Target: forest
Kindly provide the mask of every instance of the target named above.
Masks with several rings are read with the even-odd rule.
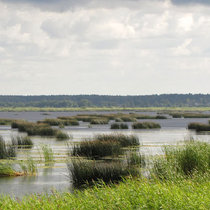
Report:
[[[210,94],[162,94],[160,95],[146,95],[126,96],[122,96],[114,95],[116,96],[106,95],[49,95],[31,96],[13,95],[15,96],[9,95],[0,95],[0,107],[53,107],[57,108],[64,107],[206,107],[210,105]]]

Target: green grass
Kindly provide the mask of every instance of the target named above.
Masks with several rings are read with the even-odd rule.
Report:
[[[81,191],[76,191],[72,194],[67,192],[63,193],[53,192],[51,196],[47,194],[26,196],[21,200],[5,196],[0,196],[0,209],[15,209],[19,210],[26,209],[86,209],[156,209],[162,209],[166,210],[171,209],[182,210],[197,209],[210,210],[210,198],[209,194],[210,190],[210,184],[209,180],[204,180],[198,183],[196,180],[185,180],[178,182],[165,182],[155,181],[151,182],[141,179],[131,180],[133,179],[128,179],[116,185],[100,185]]]
[[[133,123],[132,128],[135,129],[156,129],[161,128],[160,124],[152,122],[135,122],[137,123]]]

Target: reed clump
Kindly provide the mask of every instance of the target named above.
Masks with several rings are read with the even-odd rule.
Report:
[[[104,125],[102,124],[108,124],[109,120],[108,119],[98,118],[96,119],[92,119],[90,122],[90,124],[95,125],[100,124]]]
[[[112,141],[119,142],[122,147],[137,146],[140,144],[139,141],[138,137],[134,135],[128,135],[122,134],[118,133],[120,134],[101,134],[94,136],[93,140],[108,141]]]
[[[196,123],[197,122],[188,124],[188,129],[196,130],[197,132],[204,131],[210,131],[210,124]]]
[[[26,136],[12,136],[11,141],[12,141],[12,145],[17,147],[18,148],[32,148],[33,146],[33,142],[30,137]]]
[[[24,175],[36,175],[38,170],[37,168],[37,164],[35,162],[32,157],[28,156],[26,161],[22,162],[19,164]]]
[[[15,147],[13,147],[12,145],[8,144],[7,146],[3,138],[0,136],[0,159],[5,159],[12,158],[16,157],[16,151]]]
[[[100,162],[92,161],[77,159],[78,160],[73,160],[67,165],[68,167],[69,174],[70,174],[73,181],[74,186],[76,187],[80,187],[86,185],[92,185],[96,183],[94,182],[102,181],[106,183],[109,183],[118,182],[122,180],[126,177],[131,175],[135,175],[137,174],[136,170],[130,168],[125,165],[121,162],[108,162],[110,163],[104,162]]]
[[[49,164],[54,162],[54,154],[52,148],[48,145],[44,145],[46,144],[42,145],[41,144],[41,148],[43,155],[45,164]]]
[[[115,123],[111,124],[110,130],[111,129],[128,129],[129,128],[127,124],[123,123]]]
[[[208,143],[196,141],[195,140],[191,140],[189,141],[185,141],[183,145],[174,147],[165,147],[164,150],[165,156],[154,161],[154,166],[153,171],[155,175],[159,178],[164,179],[175,179],[178,177],[190,177],[194,175],[195,174],[205,174],[210,172],[210,144]]]
[[[31,136],[35,135],[46,136],[55,136],[57,132],[57,130],[52,128],[47,124],[41,123],[35,123],[23,121],[17,121],[12,123],[12,128],[17,128],[19,132],[25,132],[29,135]]]
[[[122,149],[120,143],[112,140],[103,141],[99,140],[85,140],[87,141],[82,141],[80,144],[74,145],[72,152],[72,155],[75,156],[84,156],[88,158],[95,159],[99,159],[106,156],[117,156],[121,154],[122,154]]]
[[[57,131],[56,135],[56,139],[61,141],[62,140],[66,140],[70,138],[69,135],[61,131]]]
[[[0,161],[0,177],[15,176],[19,174],[13,169],[13,168],[11,164],[7,163],[1,163]]]
[[[134,129],[157,129],[161,128],[160,124],[152,122],[137,122],[133,124],[132,127]]]
[[[79,125],[79,122],[77,120],[73,119],[66,117],[68,118],[62,117],[64,118],[59,119],[61,118],[53,119],[47,119],[40,121],[38,121],[38,123],[42,123],[47,124],[51,126],[75,126]]]
[[[12,119],[0,119],[0,125],[11,125],[12,122],[16,120]]]
[[[170,115],[174,118],[210,118],[210,114],[200,113],[194,113],[186,112],[188,113],[183,112],[185,113],[179,112],[181,113],[169,113],[169,115]]]

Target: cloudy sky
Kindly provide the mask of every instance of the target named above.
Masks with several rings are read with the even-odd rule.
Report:
[[[26,95],[51,94],[93,94],[134,95],[171,93],[210,93],[210,0],[204,0],[71,0],[0,0],[0,94],[22,94]]]

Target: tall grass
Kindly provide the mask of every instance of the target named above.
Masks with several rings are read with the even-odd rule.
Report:
[[[32,148],[33,146],[33,142],[30,137],[26,136],[25,137],[21,136],[12,136],[11,141],[12,141],[12,145],[17,147],[20,148]]]
[[[26,161],[22,162],[19,164],[25,176],[26,175],[34,175],[36,174],[38,170],[37,169],[37,165],[33,159],[32,157],[28,156]]]
[[[92,119],[90,122],[90,124],[94,125],[95,123],[95,125],[100,124],[108,124],[109,120],[108,119],[100,118],[95,118],[97,119]]]
[[[0,161],[0,177],[11,176],[15,176],[17,173],[13,168],[11,164],[7,163],[1,163]]]
[[[16,149],[11,145],[6,145],[5,141],[3,139],[1,135],[0,137],[0,159],[4,159],[16,157]]]
[[[123,123],[115,123],[111,124],[110,130],[111,129],[128,129],[129,128],[127,124]]]
[[[121,163],[123,162],[108,162],[110,163],[102,162],[90,161],[78,159],[76,160],[71,160],[73,161],[66,166],[68,166],[68,170],[72,180],[75,187],[78,187],[86,184],[87,185],[91,185],[98,181],[102,181],[106,183],[122,181],[123,177],[136,174],[137,173],[133,168],[132,170]]]
[[[115,134],[99,134],[94,137],[94,140],[107,141],[115,141],[120,143],[122,147],[134,146],[138,146],[140,144],[139,141],[138,137],[134,135]]]
[[[55,162],[54,161],[54,156],[52,148],[48,145],[44,145],[46,144],[42,145],[41,146],[41,147],[45,163],[48,164]]]
[[[21,132],[26,132],[27,134],[32,136],[32,135],[49,136],[55,136],[57,132],[57,130],[50,127],[49,125],[40,123],[36,123],[20,121],[17,121],[12,123],[12,128],[18,128],[18,131]]]
[[[133,124],[132,127],[134,129],[156,129],[161,128],[160,124],[152,122],[137,122]]]
[[[122,149],[120,143],[112,140],[103,141],[99,140],[85,140],[87,141],[83,141],[79,144],[75,145],[74,146],[72,150],[72,155],[75,156],[83,156],[94,159],[98,159],[107,156],[116,156],[122,154]]]
[[[57,131],[56,135],[56,139],[62,141],[62,140],[66,140],[70,138],[71,137],[67,134],[61,131]]]
[[[185,141],[184,144],[185,145],[173,147],[165,147],[164,151],[165,153],[165,157],[163,158],[159,158],[158,160],[154,161],[154,172],[156,176],[162,179],[173,179],[176,177],[182,177],[182,176],[186,177],[191,176],[194,174],[202,174],[209,173],[210,169],[210,144],[208,143],[191,140],[189,141]]]
[[[205,131],[210,131],[210,125],[208,124],[198,123],[194,122],[196,123],[192,123],[188,124],[188,129],[192,129],[198,131],[196,132]]]
[[[136,151],[129,150],[128,152],[127,150],[126,157],[126,161],[129,166],[145,167],[146,164],[145,155],[142,155],[140,152]]]

